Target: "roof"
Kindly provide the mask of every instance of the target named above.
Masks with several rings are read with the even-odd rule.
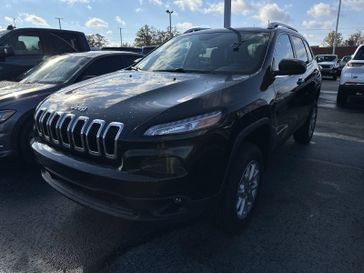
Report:
[[[296,31],[292,28],[291,27],[289,28],[284,25],[280,25],[274,28],[251,27],[243,27],[231,28],[234,30],[241,32],[261,32],[270,33],[280,31],[289,32],[303,37],[303,35]],[[200,28],[200,30],[187,33],[193,35],[200,33],[218,33],[231,32],[231,29],[225,28],[210,28],[206,29]]]
[[[124,51],[104,51],[98,50],[100,51],[89,51],[85,52],[69,53],[64,54],[64,55],[71,56],[78,56],[91,58],[95,58],[100,56],[111,55],[131,55],[138,56],[142,57],[142,55],[134,52]]]
[[[44,31],[61,32],[65,32],[76,33],[85,34],[79,31],[68,30],[62,29],[63,30],[58,29],[46,28],[16,28],[12,30],[9,30],[9,32],[22,30],[33,31]]]

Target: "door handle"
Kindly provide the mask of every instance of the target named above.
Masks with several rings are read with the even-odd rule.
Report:
[[[299,80],[298,78],[297,85],[301,85],[305,82],[304,81],[301,77]]]

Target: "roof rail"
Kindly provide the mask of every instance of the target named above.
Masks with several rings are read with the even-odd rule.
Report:
[[[272,22],[268,24],[268,29],[274,29],[279,27],[283,27],[294,31],[297,32],[298,32],[297,29],[294,28],[286,24],[278,22]]]
[[[182,34],[185,34],[195,32],[208,29],[210,28],[196,27],[194,28],[189,29]]]

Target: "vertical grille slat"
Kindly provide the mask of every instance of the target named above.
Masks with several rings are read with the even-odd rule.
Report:
[[[113,122],[107,123],[101,119],[95,119],[91,120],[89,117],[83,116],[76,117],[74,114],[48,110],[45,108],[41,108],[36,113],[34,117],[35,121],[35,126],[38,133],[39,137],[53,144],[82,153],[87,153],[99,157],[103,156],[108,159],[116,159],[118,156],[118,146],[120,137],[124,128],[124,124],[119,122]]]
[[[124,123],[115,122],[111,122],[107,127],[104,132],[103,137],[103,144],[105,156],[110,159],[117,159],[118,141],[119,139],[122,131],[124,127]]]
[[[85,132],[89,118],[84,116],[81,116],[75,121],[73,126],[72,127],[71,131],[72,139],[74,147],[77,151],[83,152],[86,150],[85,143]]]
[[[88,151],[91,155],[100,156],[102,155],[100,140],[101,142],[101,135],[105,122],[104,120],[96,119],[90,123],[90,124],[86,132],[86,137],[85,135],[86,140],[86,144]]]
[[[35,116],[35,126],[37,131],[40,136],[44,135],[43,134],[41,125],[41,121],[42,117],[45,113],[47,109],[45,108],[41,108],[43,109],[39,109]]]
[[[40,125],[43,135],[45,138],[45,139],[49,141],[50,139],[49,133],[47,125],[47,123],[51,115],[51,112],[45,111],[40,120]]]
[[[70,132],[72,125],[73,122],[75,118],[75,115],[73,114],[66,114],[63,119],[60,125],[59,132],[60,140],[63,146],[69,149],[71,148],[71,137]]]

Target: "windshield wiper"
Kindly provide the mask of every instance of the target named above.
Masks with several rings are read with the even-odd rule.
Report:
[[[140,71],[140,68],[132,66],[131,66],[126,69],[127,70]]]
[[[182,68],[177,68],[175,69],[167,69],[153,70],[153,72],[172,72],[183,73],[188,72],[184,69]]]

